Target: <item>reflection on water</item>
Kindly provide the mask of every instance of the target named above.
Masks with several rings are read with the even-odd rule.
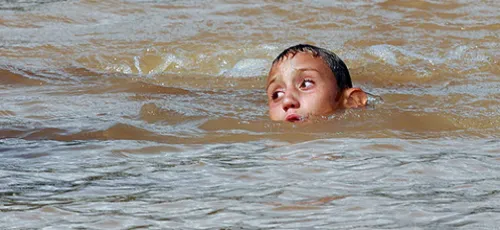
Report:
[[[54,141],[24,141],[17,139],[6,139],[1,142],[12,149],[3,149],[2,178],[3,226],[31,227],[44,226],[104,228],[163,227],[182,228],[244,227],[249,228],[306,228],[316,226],[333,226],[341,228],[364,228],[369,226],[383,228],[443,226],[451,228],[465,226],[496,226],[495,216],[498,212],[498,141],[469,141],[381,139],[354,139],[336,138],[316,140],[293,145],[266,140],[226,144],[221,143],[183,146],[146,141],[128,141],[124,140],[60,142]],[[479,145],[484,152],[476,152]]]
[[[493,229],[499,226],[499,172],[500,82],[498,24],[494,19],[500,6],[497,2],[485,2],[319,1],[284,3],[263,1],[228,3],[224,1],[83,1],[0,1],[0,171],[0,228],[78,228],[103,229],[168,228],[182,229],[229,228],[323,228],[327,229],[434,228]],[[327,48],[337,53],[350,68],[354,84],[384,99],[367,108],[339,112],[306,125],[271,122],[267,116],[264,77],[273,58],[286,47],[305,42]]]

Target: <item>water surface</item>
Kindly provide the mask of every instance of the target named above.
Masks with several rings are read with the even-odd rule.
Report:
[[[284,3],[276,1],[46,1],[0,1],[0,228],[85,229],[239,229],[310,229],[494,229],[500,226],[500,138],[500,127],[499,3],[495,1],[299,1]],[[383,98],[383,102],[367,109],[343,111],[310,125],[296,125],[269,121],[266,107],[265,78],[271,62],[283,49],[299,43],[307,43],[333,50],[349,65],[354,85]]]

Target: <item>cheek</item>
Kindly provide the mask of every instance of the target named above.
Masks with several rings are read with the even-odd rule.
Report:
[[[304,109],[312,110],[316,110],[320,107],[323,102],[321,101],[323,101],[320,96],[315,94],[312,94],[305,97],[303,97],[303,101],[301,104]]]
[[[278,119],[282,112],[282,108],[281,110],[279,104],[275,103],[270,103],[268,104],[269,110],[269,115],[272,120],[274,120]]]
[[[279,104],[277,103],[268,102],[269,111],[270,110],[276,110],[274,109],[278,108]]]
[[[310,112],[322,114],[322,113],[329,112],[333,109],[334,109],[334,98],[328,93],[323,93],[317,92],[319,93],[308,95],[308,97],[303,99],[305,100],[304,104],[304,109],[306,109]]]

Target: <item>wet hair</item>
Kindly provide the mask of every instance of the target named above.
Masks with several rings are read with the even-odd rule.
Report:
[[[298,52],[306,52],[310,53],[315,57],[320,57],[330,68],[336,80],[339,90],[347,89],[348,88],[352,88],[352,83],[350,75],[347,67],[345,63],[334,53],[325,49],[317,47],[312,45],[304,44],[299,44],[294,46],[293,46],[286,49],[275,58],[272,64],[273,66],[281,61],[289,55],[295,56]]]

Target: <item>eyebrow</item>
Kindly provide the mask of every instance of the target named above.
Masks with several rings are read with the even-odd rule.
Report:
[[[266,87],[266,91],[267,91],[270,85],[276,81],[278,75],[273,75],[271,78],[271,79],[267,85]]]
[[[300,72],[310,71],[314,71],[319,72],[317,69],[313,68],[310,68],[306,67],[304,68],[300,68],[296,70]]]
[[[295,69],[294,71],[300,72],[311,71],[319,72],[318,70],[314,68],[305,67],[303,68]],[[266,91],[267,91],[270,85],[275,82],[278,76],[277,74],[272,76],[271,76],[270,80],[266,87]]]

